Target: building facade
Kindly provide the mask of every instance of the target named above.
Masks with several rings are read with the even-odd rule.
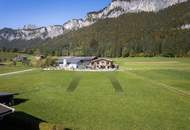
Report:
[[[78,69],[85,70],[83,69],[94,70],[106,70],[117,69],[118,67],[118,66],[114,64],[112,60],[105,58],[89,57],[62,57],[60,58],[59,58],[57,62],[57,66],[62,69]]]
[[[60,58],[59,58],[57,62],[58,66],[59,67],[65,69],[63,68],[68,69],[87,69],[88,65],[91,61],[96,59],[98,57],[62,57]]]
[[[90,65],[91,69],[112,69],[116,66],[113,64],[113,61],[108,59],[103,58],[99,58],[99,59],[94,60],[90,62],[89,67]]]

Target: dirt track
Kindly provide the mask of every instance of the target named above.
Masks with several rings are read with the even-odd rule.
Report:
[[[0,74],[0,78],[2,76],[5,76],[17,74],[27,72],[33,71],[35,69],[28,69],[26,70],[18,71],[6,73]]]

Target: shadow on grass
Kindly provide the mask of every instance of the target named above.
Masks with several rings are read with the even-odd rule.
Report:
[[[73,130],[69,128],[65,128],[62,126],[58,126],[60,125],[56,126],[58,125],[54,125],[53,128],[49,128],[52,130]]]
[[[124,91],[122,88],[121,84],[119,82],[113,75],[109,75],[108,77],[110,80],[112,84],[113,88],[114,88],[116,93],[123,93]]]
[[[13,104],[14,106],[24,103],[28,101],[28,99],[16,98],[12,101],[15,102]]]
[[[74,92],[76,89],[81,79],[81,77],[79,76],[74,76],[68,88],[67,87],[67,92]]]
[[[42,121],[42,120],[35,117],[31,115],[27,114],[23,112],[16,112],[8,116],[4,117],[5,118],[0,121],[0,130],[40,130],[39,125],[41,123],[46,121]]]
[[[28,99],[18,98],[14,98],[15,95],[20,95],[17,93],[13,94],[8,94],[4,96],[4,94],[0,99],[0,103],[3,104],[7,105],[8,106],[15,106],[23,103],[27,101],[28,101]]]

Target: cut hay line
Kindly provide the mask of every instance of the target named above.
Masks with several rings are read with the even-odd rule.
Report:
[[[108,77],[110,80],[112,84],[113,88],[114,88],[116,93],[123,93],[124,92],[121,85],[117,79],[113,76],[108,76]]]
[[[132,71],[135,70],[133,71],[138,70],[178,70],[182,71],[186,70],[190,70],[190,68],[173,68],[169,67],[171,68],[123,68],[119,70],[122,71]]]
[[[149,62],[129,62],[131,61],[127,62],[128,65],[128,63],[132,64],[130,63],[139,64],[177,64],[181,62],[175,61],[165,61],[151,62],[147,61]]]
[[[76,89],[81,79],[81,77],[77,76],[76,76],[72,79],[71,84],[70,82],[68,89],[67,87],[67,92],[74,92]]]
[[[154,80],[152,80],[148,78],[146,78],[136,74],[136,73],[131,72],[127,71],[127,73],[136,77],[142,80],[147,81],[153,84],[161,86],[168,90],[177,94],[190,97],[190,93],[184,91],[171,86],[163,83],[159,81],[160,82],[158,82]]]
[[[16,74],[20,74],[21,73],[33,71],[35,69],[28,69],[26,70],[18,71],[6,73],[0,74],[0,78],[2,76],[7,76]]]

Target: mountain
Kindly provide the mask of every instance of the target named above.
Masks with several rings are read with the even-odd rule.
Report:
[[[159,55],[168,56],[190,56],[190,5],[190,1],[188,1],[183,3],[174,5],[159,11],[160,12],[151,12],[127,13],[120,16],[116,18],[107,18],[99,20],[90,26],[73,31],[71,31],[62,36],[43,42],[43,46],[41,48],[45,53],[50,54],[50,53],[58,55],[95,55],[105,57],[110,57],[133,56],[161,56]]]
[[[56,25],[45,27],[37,27],[34,25],[26,25],[21,29],[13,29],[5,28],[1,30],[0,31],[0,40],[14,41],[15,40],[26,40],[26,41],[30,40],[39,39],[43,40],[48,39],[52,39],[59,36],[63,35],[69,31],[73,30],[77,30],[84,27],[87,27],[95,23],[100,20],[110,18],[116,18],[124,14],[129,13],[150,12],[157,12],[161,10],[171,6],[180,3],[188,1],[186,0],[112,0],[112,1],[108,6],[101,10],[96,12],[92,12],[88,13],[86,17],[83,19],[76,19],[70,20],[62,25]]]
[[[35,25],[30,24],[28,25],[24,25],[23,29],[26,30],[30,30],[39,28]]]
[[[0,39],[9,40],[7,41],[20,40],[28,40],[37,39],[39,38],[43,40],[49,38],[53,38],[58,36],[64,34],[65,30],[63,27],[64,26],[58,25],[43,27],[38,27],[40,28],[32,26],[33,27],[25,25],[23,29],[18,29],[14,30],[14,29],[5,28],[1,30],[0,31]]]
[[[112,0],[112,3],[108,6],[102,10],[97,12],[92,12],[87,15],[87,18],[94,19],[111,18],[115,18],[123,14],[128,13],[132,13],[130,12],[136,13],[144,11],[145,12],[158,12],[158,11],[166,8],[170,6],[174,5],[178,3],[186,2],[188,0]]]
[[[124,14],[128,13],[132,13],[147,12],[157,12],[168,7],[179,3],[185,2],[188,0],[112,0],[111,4],[108,5],[108,6],[101,10],[96,12],[89,12],[83,21],[83,19],[78,19],[72,20],[66,23],[69,27],[66,28],[71,30],[73,29],[75,30],[84,27],[94,24],[96,22],[101,19],[112,18],[116,18]]]

